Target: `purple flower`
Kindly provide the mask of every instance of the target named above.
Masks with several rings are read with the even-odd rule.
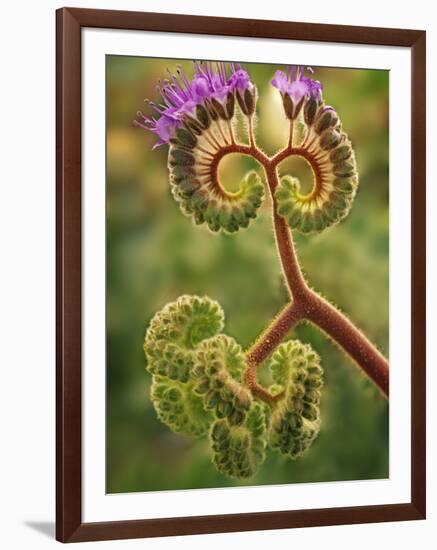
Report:
[[[252,89],[253,85],[250,80],[248,73],[243,69],[237,69],[232,75],[230,81],[231,86],[236,90],[243,93],[246,89]]]
[[[210,89],[208,81],[203,75],[196,75],[193,80],[191,85],[194,97],[201,101],[205,97],[207,97],[210,92]]]
[[[322,94],[322,86],[320,82],[304,75],[305,70],[303,66],[292,66],[287,68],[285,74],[283,71],[277,70],[272,81],[272,85],[278,89],[281,94],[288,94],[296,104],[305,96],[309,98],[313,98],[317,100],[321,100]],[[308,69],[312,74],[312,69],[308,68]]]
[[[158,106],[151,102],[146,100],[152,109],[159,114],[161,118],[147,117],[141,112],[137,112],[138,119],[133,122],[138,126],[154,133],[160,138],[153,148],[169,142],[177,130],[183,123],[185,115],[193,115],[197,105],[204,103],[207,99],[215,99],[222,102],[227,98],[228,94],[253,88],[250,78],[246,70],[236,63],[226,63],[194,62],[195,75],[190,81],[179,65],[176,75],[169,73],[169,78],[159,83],[158,90],[162,98],[162,103]]]
[[[272,80],[272,85],[277,88],[280,92],[282,94],[286,93],[290,84],[290,82],[288,78],[284,72],[280,70],[277,70],[273,79]]]

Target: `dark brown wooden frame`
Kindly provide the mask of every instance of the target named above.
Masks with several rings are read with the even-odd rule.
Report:
[[[424,31],[329,25],[275,21],[236,19],[134,12],[63,8],[56,13],[57,50],[56,63],[57,87],[57,141],[57,402],[56,537],[58,541],[67,542],[274,529],[297,527],[424,519],[426,511],[425,394],[425,321],[426,317],[425,262],[425,147],[426,143],[425,122],[426,35]],[[412,382],[411,501],[401,504],[221,515],[184,518],[180,517],[97,523],[83,523],[81,512],[81,270],[81,32],[84,27],[106,28],[302,40],[406,47],[412,50],[412,133],[411,137],[412,165],[412,358]]]

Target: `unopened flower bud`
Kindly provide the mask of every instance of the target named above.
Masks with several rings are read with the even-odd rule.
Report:
[[[270,365],[273,379],[278,383],[285,387],[284,396],[276,404],[271,417],[269,432],[269,438],[270,444],[284,454],[294,458],[304,453],[310,446],[317,435],[320,427],[319,416],[319,402],[320,392],[315,387],[315,379],[322,384],[322,370],[319,364],[320,359],[310,346],[302,344],[298,341],[290,341],[280,345],[273,355]],[[306,375],[302,376],[301,371],[305,370]]]
[[[256,88],[253,86],[251,89],[247,88],[241,92],[238,89],[236,92],[236,97],[241,110],[246,116],[252,116],[255,110],[256,98]]]

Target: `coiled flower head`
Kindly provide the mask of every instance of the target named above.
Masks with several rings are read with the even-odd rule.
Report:
[[[218,470],[228,476],[238,478],[251,477],[264,460],[267,443],[289,457],[296,458],[307,450],[319,432],[320,426],[319,406],[323,381],[319,357],[309,346],[297,341],[290,341],[279,345],[269,364],[274,384],[268,389],[275,399],[267,405],[261,405],[252,394],[245,375],[247,367],[245,355],[241,346],[231,337],[223,334],[224,317],[221,306],[209,298],[185,295],[168,304],[154,316],[146,333],[144,348],[148,363],[147,368],[152,374],[151,399],[160,420],[176,433],[197,437],[209,434],[214,463]]]
[[[193,379],[197,382],[193,389],[197,394],[203,396],[205,410],[212,410],[218,418],[226,418],[231,425],[237,425],[243,422],[253,401],[250,391],[241,382],[241,378],[245,365],[244,355],[241,346],[231,337],[222,334],[201,343],[196,356],[196,363],[192,371]]]
[[[318,232],[342,220],[349,212],[358,187],[358,177],[355,157],[350,140],[342,128],[338,114],[333,107],[324,104],[321,83],[305,75],[302,67],[292,67],[285,73],[277,71],[272,83],[281,93],[286,117],[299,127],[301,136],[292,146],[290,154],[300,156],[310,164],[314,179],[313,189],[308,194],[302,194],[299,179],[289,176],[283,177],[275,193],[278,214],[286,219],[290,227],[304,233]]]
[[[218,470],[229,477],[238,478],[251,478],[265,459],[266,436],[266,428],[265,415],[261,406],[257,403],[253,403],[243,423],[239,425],[232,425],[225,419],[216,421],[212,424],[210,432],[211,443],[214,455],[214,463]]]
[[[313,351],[309,345],[305,345],[298,341],[289,341],[279,346],[272,357],[270,368],[274,381],[284,389],[284,396],[277,404],[270,418],[269,439],[271,446],[293,459],[303,454],[311,445],[320,430],[320,412],[319,407],[321,394],[320,390],[323,384],[323,373],[318,355]]]
[[[278,89],[281,95],[286,116],[290,119],[296,119],[302,108],[305,102],[310,103],[311,110],[322,100],[322,86],[320,82],[304,75],[306,69],[302,66],[289,66],[285,72],[277,70],[271,84]],[[309,72],[313,73],[313,69],[307,68]]]
[[[210,425],[213,420],[213,416],[209,412],[204,410],[202,401],[193,391],[193,382],[183,383],[160,376],[154,376],[151,391],[151,399],[154,406],[161,421],[169,427],[176,433],[195,437],[199,437],[206,434]]]
[[[224,321],[224,314],[219,304],[207,297],[201,297],[184,295],[174,302],[168,303],[161,311],[157,312],[151,321],[145,337],[144,349],[148,363],[148,370],[153,374],[167,377],[173,380],[188,381],[195,359],[195,349],[202,341],[215,335],[222,330]]]
[[[159,139],[155,146],[166,144],[170,145],[168,161],[171,190],[183,213],[193,219],[196,224],[206,223],[212,232],[222,230],[231,233],[248,226],[251,219],[255,217],[264,196],[264,185],[255,171],[247,175],[236,192],[229,192],[221,184],[218,177],[218,164],[222,156],[234,143],[233,125],[237,103],[245,116],[251,117],[255,111],[256,99],[256,89],[247,72],[240,64],[196,62],[194,66],[195,75],[190,81],[181,69],[158,86],[164,102],[159,107],[149,101],[150,106],[161,116],[157,119],[147,117],[138,111],[136,125],[157,134]]]

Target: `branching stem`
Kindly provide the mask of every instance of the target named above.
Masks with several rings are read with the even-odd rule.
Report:
[[[307,150],[297,147],[293,149],[292,124],[290,128],[290,136],[287,146],[271,158],[264,154],[256,145],[253,134],[252,119],[249,120],[250,145],[234,143],[220,149],[216,154],[211,164],[211,174],[213,179],[217,180],[218,163],[226,154],[238,153],[254,157],[264,168],[271,197],[273,224],[277,248],[283,272],[290,295],[290,302],[277,316],[246,353],[247,367],[243,378],[254,395],[273,406],[276,400],[280,399],[281,395],[273,396],[256,381],[256,370],[269,356],[293,327],[302,320],[307,320],[318,327],[346,352],[378,387],[386,397],[389,393],[389,362],[355,325],[336,308],[308,286],[300,268],[291,232],[285,220],[277,214],[274,192],[278,184],[278,165],[285,159],[293,155],[302,156],[308,161],[313,169],[316,187],[318,182],[318,166]]]

